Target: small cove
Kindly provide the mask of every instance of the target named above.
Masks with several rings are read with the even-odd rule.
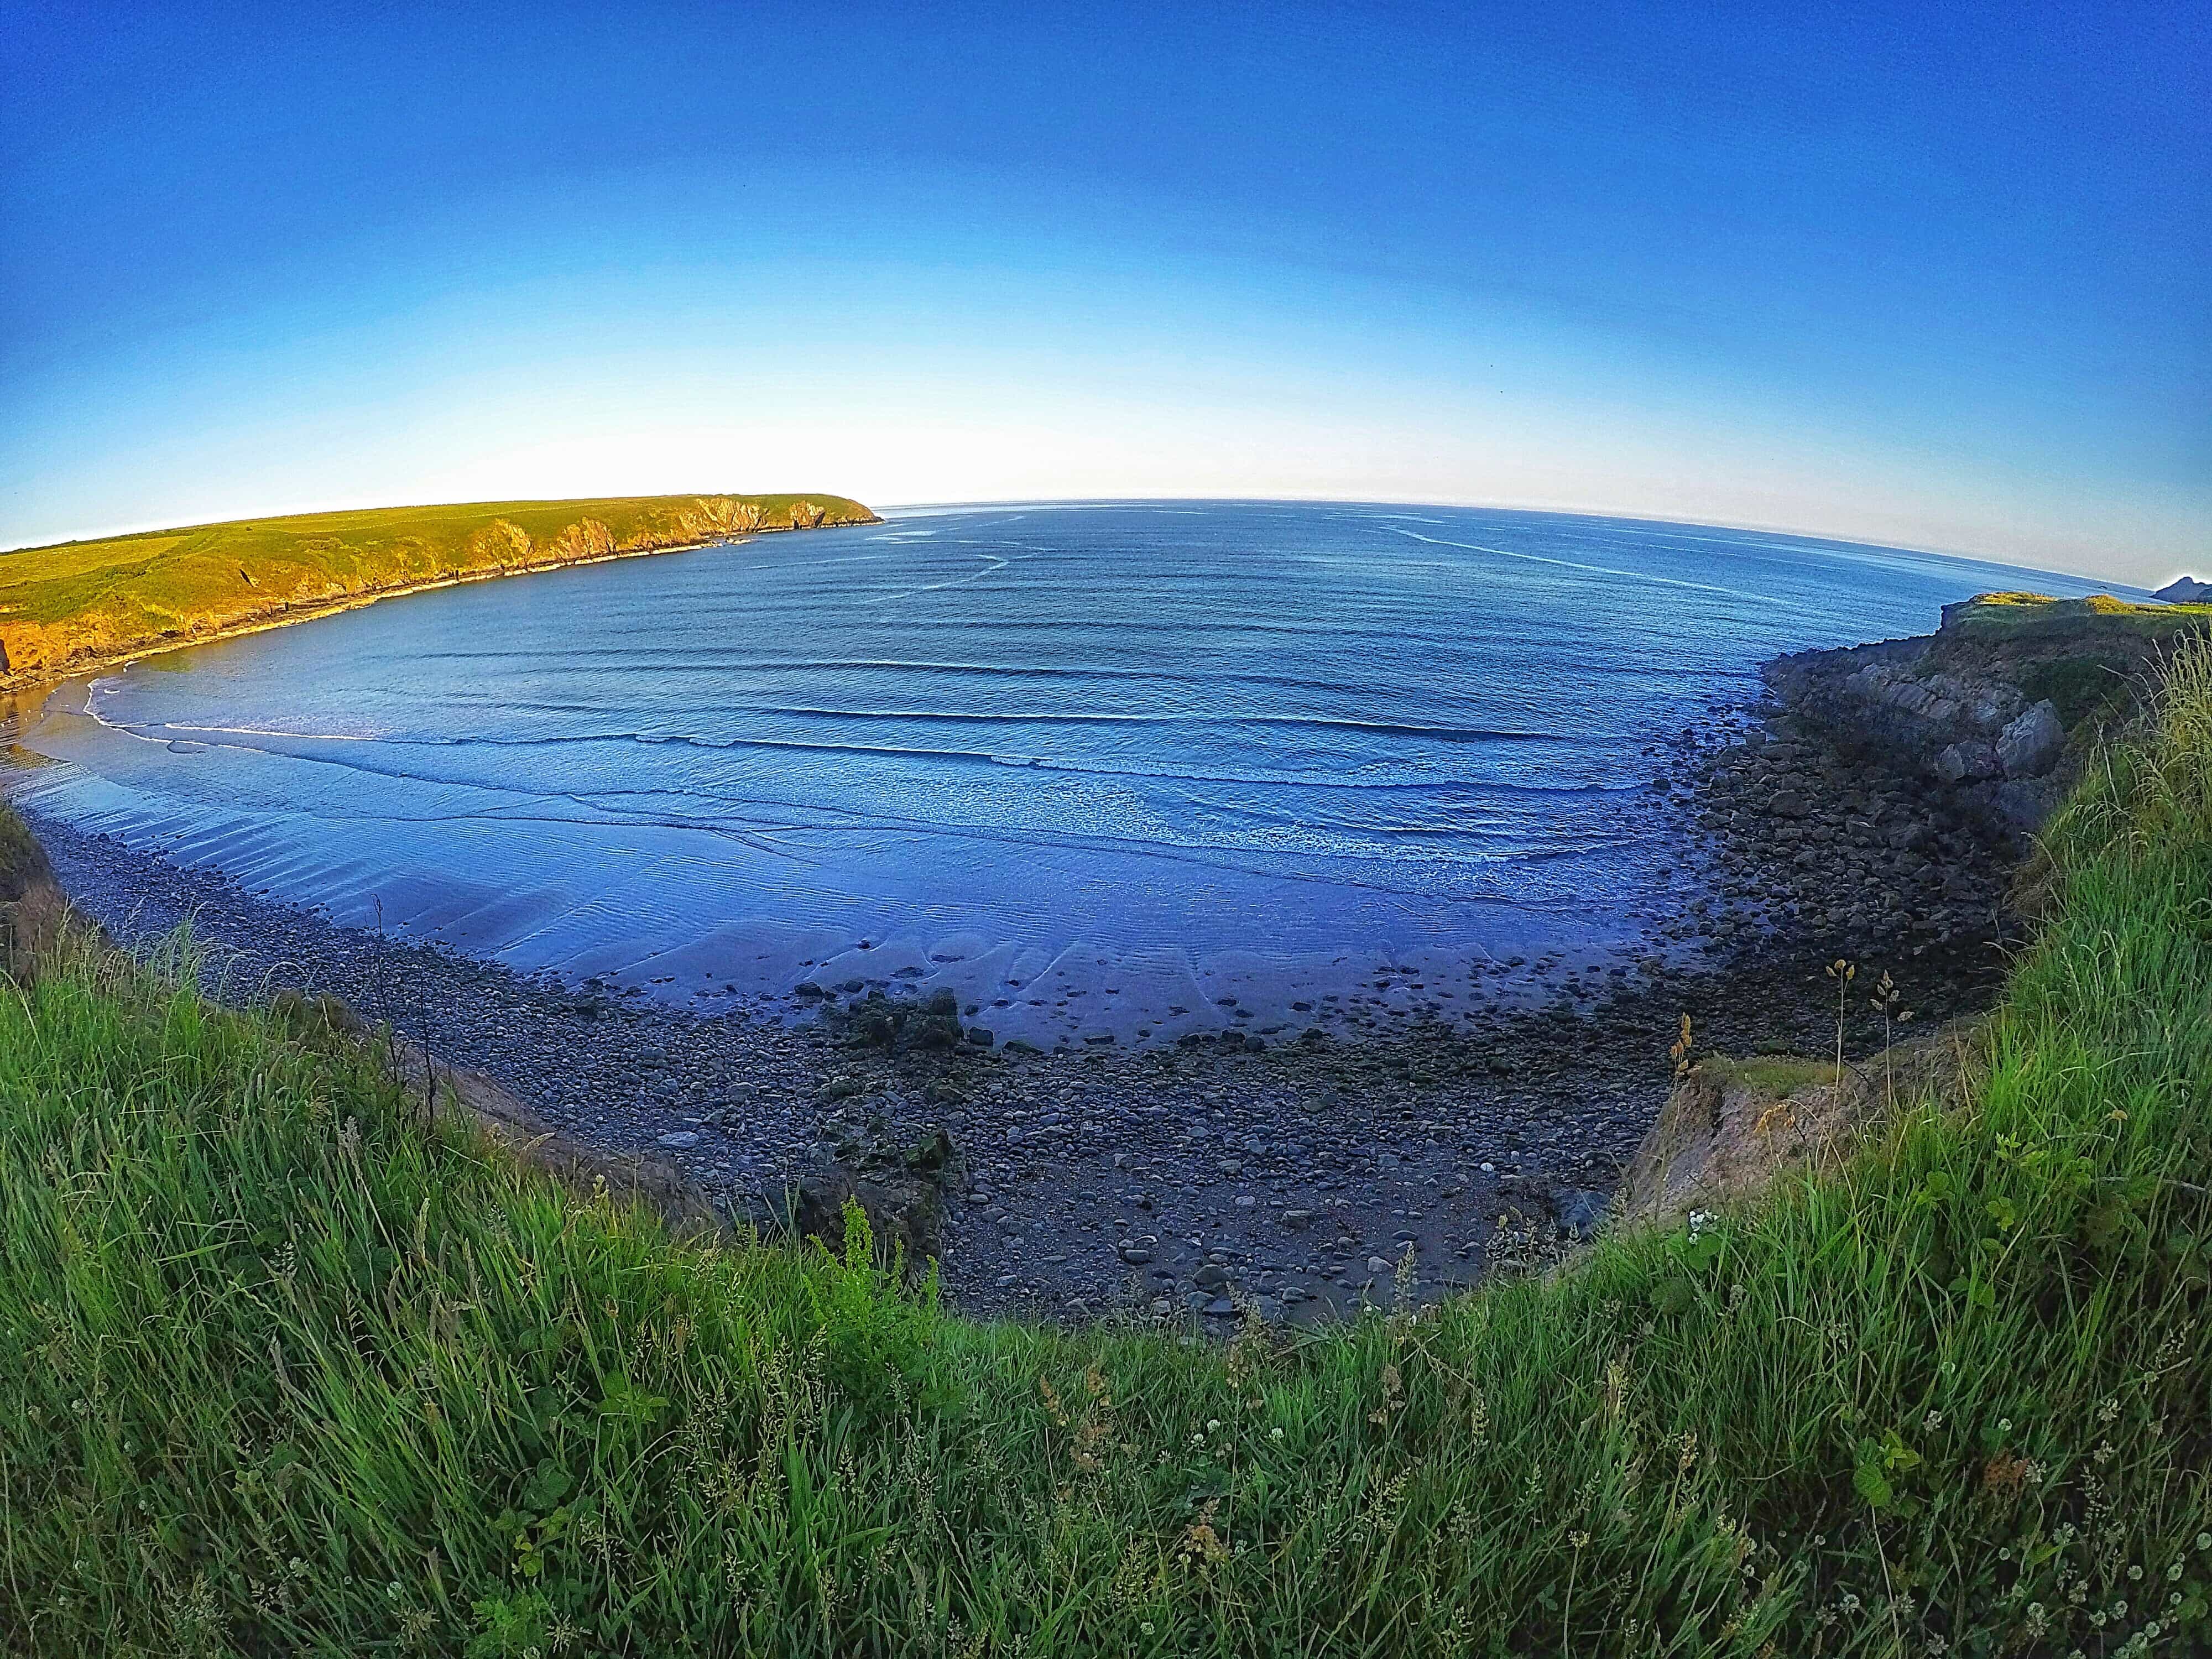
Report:
[[[1647,818],[1648,748],[1714,705],[1749,696],[1759,662],[1777,652],[1925,630],[1941,604],[1996,586],[2085,593],[2081,581],[1929,555],[1695,526],[1471,509],[1169,502],[915,510],[872,526],[726,545],[414,595],[289,629],[174,653],[61,689],[19,740],[31,758],[12,786],[35,811],[330,915],[574,981],[595,975],[702,1012],[783,1004],[799,982],[951,987],[995,1033],[1049,1046],[1318,1023],[1346,1036],[1389,1028],[1449,989],[1463,1003],[1511,982],[1516,958],[1600,962],[1636,948],[1668,895]]]

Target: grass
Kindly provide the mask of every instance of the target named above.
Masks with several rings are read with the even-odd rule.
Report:
[[[1760,1093],[1782,1097],[1835,1079],[1835,1066],[1829,1060],[1778,1055],[1755,1055],[1745,1058],[1711,1057],[1699,1062],[1700,1069],[1718,1082],[1738,1081]]]
[[[647,1217],[532,1179],[460,1133],[426,1128],[358,1047],[302,1045],[268,1016],[216,1007],[194,989],[189,955],[133,965],[79,942],[24,988],[0,985],[0,1644],[18,1653],[1226,1655],[2114,1655],[2203,1650],[2212,1593],[2212,649],[2177,654],[2154,733],[2102,757],[2050,834],[2053,906],[1993,1019],[1990,1072],[1966,1106],[1906,1108],[1879,1146],[1700,1229],[1611,1237],[1568,1269],[1305,1335],[1252,1330],[1226,1348],[1131,1329],[1073,1333],[962,1319],[870,1258],[675,1241]]]
[[[0,678],[53,674],[141,651],[424,584],[562,564],[589,557],[690,544],[738,532],[869,520],[868,509],[841,496],[672,496],[383,508],[229,522],[0,553]]]
[[[2151,640],[2173,639],[2212,623],[2212,605],[2142,604],[2100,594],[2077,599],[2061,599],[2026,591],[1984,593],[1966,603],[1946,607],[1945,630],[1984,639],[2008,640],[2062,639],[2078,635],[2099,638],[2119,633]]]

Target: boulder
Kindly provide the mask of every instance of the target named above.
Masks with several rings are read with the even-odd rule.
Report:
[[[2002,728],[1996,747],[2006,776],[2013,778],[2036,778],[2049,773],[2057,763],[2065,746],[2066,733],[2055,703],[2046,699],[2034,705]]]
[[[294,987],[279,987],[272,995],[271,1010],[296,1033],[310,1036],[325,1034],[357,1035],[368,1030],[367,1024],[349,1003],[331,994],[312,994]]]
[[[816,1170],[797,1182],[787,1196],[787,1223],[794,1236],[818,1238],[833,1254],[842,1253],[845,1241],[845,1210],[848,1200],[862,1210],[876,1247],[887,1259],[896,1253],[911,1273],[941,1251],[945,1182],[954,1159],[954,1146],[944,1127],[933,1125],[906,1136],[896,1133],[886,1119],[878,1115],[861,1126],[837,1120],[824,1124],[816,1150]]]
[[[1933,765],[1936,775],[1947,782],[1956,783],[1991,781],[2004,775],[2004,763],[1996,748],[1989,743],[1972,739],[1954,743],[1939,752]]]
[[[865,999],[856,999],[842,1010],[831,1009],[833,1018],[842,1023],[848,1042],[900,1054],[919,1050],[944,1052],[957,1048],[963,1040],[957,997],[949,990],[941,988],[921,999],[887,995],[882,989],[871,990]]]

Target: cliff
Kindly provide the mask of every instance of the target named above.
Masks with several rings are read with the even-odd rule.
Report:
[[[397,507],[230,522],[0,553],[0,684],[58,678],[152,651],[300,618],[411,589],[703,544],[757,532],[877,522],[868,507],[838,495],[696,495]]]
[[[2064,601],[2030,593],[1990,593],[1945,607],[1936,635],[1780,657],[1764,670],[1769,686],[1793,715],[1822,728],[1843,746],[1875,754],[1899,772],[1918,772],[1957,789],[1997,819],[2018,830],[2039,826],[2063,795],[2075,757],[2087,739],[2137,711],[2160,677],[2166,655],[2179,641],[2212,624],[2212,606],[2134,605],[2105,596]]]

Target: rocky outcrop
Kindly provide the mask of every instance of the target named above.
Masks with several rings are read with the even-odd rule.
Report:
[[[2212,584],[2199,580],[2191,575],[2184,575],[2154,592],[2154,599],[2172,605],[2199,605],[2212,604]]]
[[[1796,720],[1818,729],[1827,741],[1903,774],[1919,774],[1959,792],[1963,803],[2014,835],[2036,830],[2064,795],[2069,753],[2084,738],[2136,707],[2152,678],[2160,641],[2191,619],[2105,598],[2071,602],[2008,592],[1946,606],[1935,635],[1779,657],[1763,671],[1775,698]]]
[[[23,983],[30,979],[42,954],[54,945],[69,915],[68,907],[43,848],[18,817],[0,805],[0,973]]]
[[[1930,1098],[1948,1105],[1962,1098],[1981,1058],[1982,1024],[1963,1022],[1892,1046],[1856,1066],[1797,1058],[1707,1059],[1679,1082],[1641,1146],[1615,1200],[1614,1214],[1620,1224],[1673,1222],[1693,1211],[1717,1209],[1755,1198],[1787,1175],[1832,1168],[1899,1108]]]

